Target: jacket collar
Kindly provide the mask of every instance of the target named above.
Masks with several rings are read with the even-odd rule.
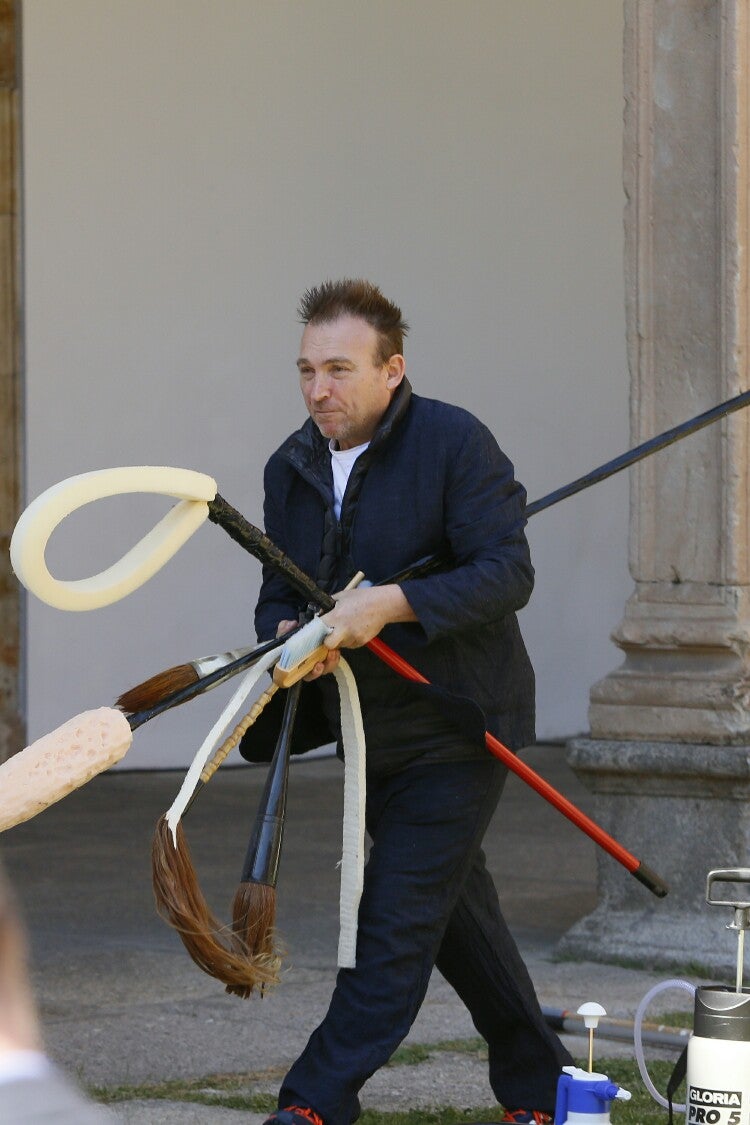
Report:
[[[324,483],[330,480],[329,440],[322,435],[312,420],[309,417],[302,427],[291,435],[281,446],[278,452],[300,471],[310,471]],[[409,408],[412,392],[408,379],[404,377],[381,420],[367,450],[368,454],[379,452],[403,420]]]

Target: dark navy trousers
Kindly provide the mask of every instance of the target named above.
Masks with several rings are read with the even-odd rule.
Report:
[[[546,1024],[528,973],[501,914],[495,887],[485,865],[481,842],[501,794],[507,769],[490,756],[460,761],[417,763],[387,777],[368,777],[367,826],[372,841],[360,907],[356,968],[339,971],[329,1010],[284,1081],[278,1106],[297,1104],[313,1108],[327,1125],[349,1125],[359,1117],[358,1092],[366,1080],[388,1060],[410,1029],[423,1000],[435,964],[466,1005],[478,1031],[488,1043],[490,1084],[501,1105],[553,1111],[558,1072],[573,1061]]]

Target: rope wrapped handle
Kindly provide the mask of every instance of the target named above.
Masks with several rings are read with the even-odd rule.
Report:
[[[260,715],[280,688],[278,684],[272,683],[258,698],[244,718],[239,722],[231,733],[217,750],[214,755],[201,772],[200,779],[205,785],[213,776],[250,727],[256,722]]]

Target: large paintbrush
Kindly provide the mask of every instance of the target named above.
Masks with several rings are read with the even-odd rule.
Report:
[[[130,689],[117,698],[115,706],[130,716],[143,712],[151,713],[153,708],[160,706],[167,698],[175,697],[177,701],[172,706],[191,698],[196,694],[216,685],[246,666],[243,660],[246,654],[254,650],[238,649],[227,653],[205,657],[164,670]],[[393,575],[374,584],[383,585],[405,581],[411,578],[421,577],[450,565],[449,555],[435,554],[421,559]],[[226,677],[218,674],[222,668],[226,668]],[[287,633],[282,641],[289,639]],[[197,684],[196,691],[190,690]]]
[[[149,709],[167,697],[186,688],[203,679],[210,674],[236,662],[252,650],[248,647],[247,647],[205,657],[161,671],[140,684],[128,690],[117,698],[115,706],[124,712],[132,714]]]
[[[288,688],[281,727],[248,848],[240,883],[232,904],[232,927],[222,926],[208,906],[199,884],[181,821],[208,779],[203,772],[174,825],[168,813],[157,821],[152,844],[152,881],[158,913],[177,931],[190,957],[202,970],[224,983],[227,991],[247,999],[255,989],[277,984],[282,954],[275,948],[276,885],[283,830],[293,726],[303,677],[330,652],[321,642],[328,630],[318,618],[284,635],[282,652],[273,673],[273,682],[213,757],[212,764],[222,761],[277,690]],[[345,589],[355,588],[365,577],[361,571],[355,574]]]
[[[203,774],[175,826],[170,825],[168,813],[157,822],[152,843],[152,882],[158,914],[178,933],[188,954],[198,967],[224,984],[228,992],[247,999],[257,987],[262,990],[277,983],[282,956],[275,946],[276,884],[282,836],[292,731],[302,679],[307,670],[300,665],[297,679],[288,692],[281,729],[259,807],[238,890],[233,901],[231,926],[223,925],[210,909],[201,888],[182,825],[182,817],[192,805],[203,783]],[[244,720],[214,757],[223,757],[225,746],[236,744],[248,726]],[[273,682],[261,699],[269,699],[280,687]],[[250,713],[250,719],[263,703],[259,701]]]

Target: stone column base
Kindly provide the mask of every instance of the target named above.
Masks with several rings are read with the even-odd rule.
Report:
[[[569,742],[567,760],[575,773],[595,795],[594,818],[624,847],[663,878],[671,890],[667,897],[659,900],[604,851],[598,855],[599,906],[564,935],[556,949],[558,955],[579,960],[614,961],[664,969],[704,968],[708,975],[720,974],[726,983],[733,983],[737,946],[736,932],[725,930],[733,915],[731,908],[709,907],[705,901],[706,877],[710,869],[750,866],[750,746],[719,746],[579,738]],[[740,888],[744,897],[750,888]]]

